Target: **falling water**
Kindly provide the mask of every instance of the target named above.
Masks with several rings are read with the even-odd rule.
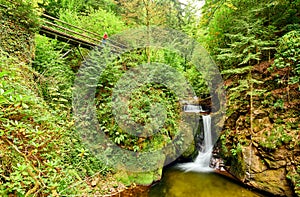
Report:
[[[213,170],[213,169],[209,167],[210,161],[212,155],[213,143],[212,145],[211,126],[211,119],[210,115],[204,115],[206,116],[201,116],[203,117],[204,135],[204,146],[202,150],[200,151],[199,152],[197,157],[194,162],[184,163],[185,164],[180,164],[179,167],[180,168],[186,171],[208,172],[209,172]]]
[[[190,105],[185,105],[184,108],[184,112],[195,112],[193,113],[205,112],[202,108],[202,106],[200,105],[194,105],[188,104]]]

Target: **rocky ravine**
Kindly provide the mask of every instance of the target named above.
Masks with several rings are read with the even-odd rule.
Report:
[[[300,141],[299,106],[300,94],[298,88],[299,84],[286,86],[276,84],[276,78],[282,77],[286,74],[287,70],[276,70],[271,73],[268,69],[273,62],[265,62],[253,67],[249,72],[228,77],[226,81],[228,100],[227,115],[224,128],[220,140],[221,154],[229,171],[240,180],[246,184],[253,187],[270,193],[279,196],[300,196]],[[242,81],[248,81],[248,86],[241,87]],[[255,81],[251,88],[250,80]],[[255,93],[250,96],[251,91]]]

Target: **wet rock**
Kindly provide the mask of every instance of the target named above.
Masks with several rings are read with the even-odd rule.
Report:
[[[268,114],[267,112],[259,109],[257,109],[253,111],[253,113],[255,117],[255,119],[261,119],[265,118]]]
[[[269,117],[265,117],[260,119],[255,119],[253,125],[253,132],[256,133],[257,133],[264,130],[266,128],[272,127],[272,125],[270,121]],[[261,132],[260,134],[262,134]]]
[[[239,162],[235,162],[231,161],[231,165],[229,168],[230,172],[241,181],[250,186],[258,189],[264,191],[268,192],[274,195],[280,196],[284,196],[293,197],[293,192],[292,187],[296,187],[297,183],[295,178],[291,178],[291,182],[287,177],[298,177],[295,166],[299,165],[298,150],[289,151],[283,146],[277,149],[272,151],[268,151],[261,149],[258,143],[253,143],[250,145],[242,145],[242,152],[240,156],[237,156]]]
[[[263,159],[260,157],[256,148],[252,146],[247,146],[249,147],[243,147],[242,150],[243,158],[246,165],[246,169],[250,169],[250,174],[255,173],[260,173],[266,170],[267,170],[267,166],[264,163]]]
[[[224,162],[221,158],[217,158],[213,157],[211,160],[211,162],[210,167],[218,171],[225,171],[225,166]]]
[[[195,141],[192,141],[192,142],[181,156],[181,158],[186,159],[192,158],[191,159],[195,157],[195,154],[197,154],[196,145],[195,146]]]
[[[287,164],[288,163],[284,160],[275,161],[267,159],[266,157],[264,160],[267,164],[269,167],[270,168],[277,169],[283,167],[285,167]]]
[[[300,159],[298,151],[299,152],[297,148],[293,149],[293,151],[289,151],[284,145],[276,149],[271,151],[262,149],[259,144],[259,136],[255,141],[253,137],[253,143],[249,140],[248,142],[241,146],[241,154],[237,153],[235,157],[231,158],[230,165],[225,168],[239,180],[247,185],[263,191],[265,191],[278,196],[293,196],[293,188],[297,188],[297,178],[294,177],[299,177],[295,166],[299,166]],[[244,139],[243,135],[244,130],[242,131],[236,131],[235,134],[238,134],[238,139]],[[217,161],[213,161],[215,166],[217,163]]]
[[[260,173],[256,173],[252,175],[252,179],[249,183],[249,185],[259,189],[265,191],[269,192],[275,195],[292,197],[293,195],[289,184],[286,178],[286,172],[285,168],[279,168],[281,169],[271,170],[267,170]]]

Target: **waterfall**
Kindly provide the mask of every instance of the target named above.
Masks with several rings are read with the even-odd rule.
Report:
[[[194,162],[184,163],[185,164],[180,164],[179,167],[180,168],[186,171],[208,172],[213,171],[213,169],[209,167],[210,162],[212,155],[212,151],[213,147],[211,131],[211,116],[209,115],[204,115],[206,116],[201,116],[203,117],[204,137],[204,145],[201,151],[198,152],[198,156],[196,158]]]
[[[187,104],[189,105],[185,105],[183,110],[185,111],[183,112],[192,112],[196,113],[201,112],[205,112],[202,108],[202,106],[200,105],[195,105]]]
[[[203,120],[204,134],[204,150],[206,151],[212,148],[213,146],[212,142],[211,127],[211,119],[210,115],[204,115],[206,116],[202,116]]]

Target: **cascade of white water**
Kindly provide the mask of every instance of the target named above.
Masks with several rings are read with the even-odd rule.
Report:
[[[203,110],[201,105],[194,105],[188,104],[190,105],[185,105],[184,108],[184,112],[192,112],[196,113],[200,112],[204,112],[204,110]]]
[[[213,148],[211,130],[211,119],[210,115],[205,115],[207,116],[201,116],[203,117],[204,137],[204,146],[202,150],[200,151],[199,152],[197,157],[194,162],[184,163],[185,164],[180,164],[179,167],[180,168],[186,171],[208,172],[209,172],[213,170],[213,169],[209,167],[211,156],[212,158],[212,150]]]
[[[213,147],[212,141],[211,130],[211,116],[209,115],[204,115],[206,116],[202,116],[203,120],[204,134],[204,151],[206,151]]]

